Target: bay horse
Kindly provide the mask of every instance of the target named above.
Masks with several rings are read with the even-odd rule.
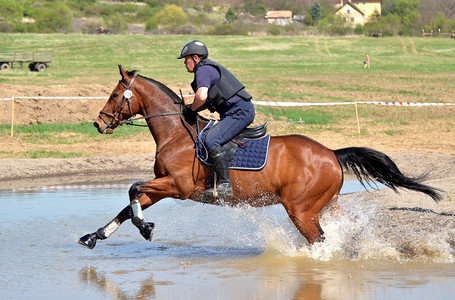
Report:
[[[364,185],[363,180],[380,182],[397,192],[397,188],[404,188],[425,193],[436,201],[440,200],[441,196],[437,189],[420,183],[425,176],[414,178],[404,176],[394,162],[384,153],[369,148],[355,147],[332,150],[305,136],[296,135],[272,136],[269,145],[269,158],[265,166],[259,171],[237,170],[230,170],[234,195],[225,199],[214,199],[211,204],[232,205],[246,204],[255,207],[267,206],[281,203],[298,230],[310,244],[324,240],[323,231],[319,223],[319,212],[331,201],[336,201],[343,183],[343,170],[351,170]],[[143,116],[156,144],[154,171],[155,178],[146,182],[135,182],[129,189],[129,204],[115,218],[95,232],[87,234],[80,238],[79,243],[90,248],[94,247],[98,239],[106,239],[126,220],[131,219],[145,239],[151,240],[154,227],[153,222],[145,222],[142,211],[164,198],[189,199],[200,202],[204,202],[203,194],[211,177],[211,168],[197,160],[195,153],[195,140],[199,129],[207,124],[207,120],[200,119],[194,124],[189,124],[182,115],[183,101],[179,96],[162,83],[126,70],[119,65],[121,78],[95,122],[94,125],[101,134],[111,134],[117,126],[130,122],[137,115]]]

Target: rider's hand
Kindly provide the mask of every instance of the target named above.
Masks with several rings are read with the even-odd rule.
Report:
[[[188,104],[183,107],[182,113],[186,121],[190,124],[195,124],[197,119],[197,112],[191,110],[192,104]]]

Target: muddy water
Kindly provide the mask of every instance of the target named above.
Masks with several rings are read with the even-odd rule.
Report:
[[[419,255],[404,255],[398,241],[382,238],[389,228],[378,220],[377,206],[362,204],[357,193],[341,196],[340,204],[345,212],[327,211],[320,222],[326,232],[326,242],[309,247],[294,227],[280,205],[260,209],[215,207],[190,201],[164,200],[144,212],[146,220],[156,222],[156,229],[153,242],[144,241],[133,225],[128,221],[107,240],[99,242],[92,251],[77,244],[78,238],[88,232],[92,232],[113,218],[127,204],[127,188],[87,188],[49,191],[0,191],[0,299],[250,299],[452,299],[455,288],[455,252],[452,245],[437,234],[416,243],[410,251]]]

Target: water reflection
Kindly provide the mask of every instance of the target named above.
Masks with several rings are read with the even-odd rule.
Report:
[[[354,262],[350,261],[322,262],[299,258],[286,258],[265,254],[255,257],[236,259],[220,260],[207,258],[206,261],[186,262],[185,267],[180,268],[165,266],[154,268],[146,264],[144,269],[129,271],[109,271],[93,267],[82,268],[79,272],[79,279],[87,289],[97,289],[107,296],[117,299],[261,299],[268,300],[293,299],[297,300],[350,299],[450,299],[454,289],[452,284],[455,280],[455,271],[451,265],[406,264],[402,265],[391,262],[371,261]],[[148,274],[142,279],[136,279],[144,274]]]
[[[241,267],[242,273],[233,277],[226,274],[227,270],[219,270],[220,266],[213,266],[211,279],[200,275],[183,272],[170,281],[156,281],[153,274],[135,284],[135,289],[121,282],[116,284],[118,274],[114,272],[108,274],[94,267],[84,267],[79,272],[79,280],[88,289],[97,289],[107,296],[117,299],[232,299],[274,299],[317,300],[322,299],[322,284],[317,282],[299,278],[297,274],[292,272],[287,274],[271,269],[267,270],[259,267],[260,271],[254,270],[257,266],[247,264],[247,268]],[[128,272],[130,279],[137,277],[137,272]],[[196,288],[197,285],[206,286],[207,290]],[[234,262],[230,262],[225,268],[230,269]],[[202,265],[197,267],[201,269],[205,269]],[[182,276],[191,277],[185,280]],[[181,283],[189,281],[185,286]],[[162,269],[156,273],[163,273]],[[202,274],[208,270],[202,270]],[[213,278],[219,276],[218,280]]]
[[[98,288],[115,299],[151,299],[156,298],[155,283],[152,276],[144,280],[140,284],[140,289],[133,295],[128,295],[126,291],[123,291],[120,285],[118,285],[109,279],[106,275],[99,272],[93,267],[87,267],[79,270],[79,277],[81,282],[87,285],[87,288],[97,287]],[[162,282],[157,284],[163,284]]]

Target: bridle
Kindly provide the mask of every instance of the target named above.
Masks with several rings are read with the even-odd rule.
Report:
[[[131,107],[131,104],[129,100],[133,95],[131,89],[132,86],[136,77],[136,73],[127,86],[121,81],[119,81],[125,88],[122,98],[122,100],[116,108],[116,110],[112,113],[101,111],[100,110],[99,117],[107,126],[103,133],[104,133],[109,129],[113,129],[117,127],[122,125],[126,121],[123,121],[122,114],[123,108],[126,102],[128,104],[128,108],[131,116],[133,115]],[[111,122],[109,124],[102,116],[105,115],[112,118]]]
[[[125,90],[122,97],[122,100],[117,107],[114,113],[105,112],[100,110],[99,117],[107,126],[102,133],[106,133],[107,129],[114,129],[119,126],[123,125],[142,126],[147,127],[147,125],[139,125],[134,123],[134,121],[144,119],[144,120],[156,117],[164,116],[177,115],[181,115],[181,119],[185,124],[189,125],[184,119],[182,115],[182,111],[178,112],[166,112],[140,117],[134,117],[131,106],[130,100],[133,96],[131,88],[138,74],[134,74],[128,86],[120,80],[119,83],[125,87]],[[130,117],[124,121],[122,117],[122,112],[126,102],[128,106]],[[103,118],[103,114],[112,118],[110,123]],[[183,99],[182,103],[176,102],[174,103],[183,105]],[[199,130],[196,131],[199,132]]]

